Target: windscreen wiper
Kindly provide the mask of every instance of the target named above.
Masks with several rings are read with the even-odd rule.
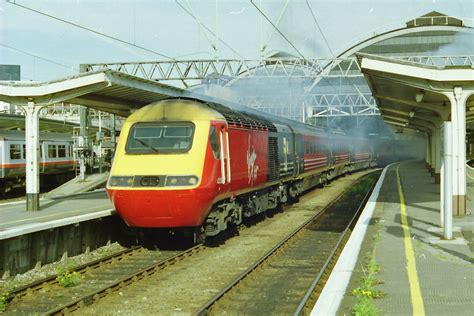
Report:
[[[159,152],[156,148],[152,146],[137,138],[133,137],[133,139],[134,139],[143,145],[151,149],[157,153]]]

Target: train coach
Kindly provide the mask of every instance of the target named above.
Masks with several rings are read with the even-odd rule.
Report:
[[[234,110],[223,105],[188,99],[170,99],[148,105],[133,113],[124,123],[107,186],[107,191],[119,214],[129,226],[140,228],[158,228],[175,231],[191,232],[197,242],[208,236],[214,236],[223,231],[229,226],[241,223],[243,219],[276,207],[282,203],[296,201],[303,192],[317,185],[323,184],[340,175],[358,169],[375,165],[375,155],[367,141],[348,137],[296,122],[247,111]]]
[[[70,134],[56,133],[46,133],[42,132],[40,135],[39,158],[39,164],[40,180],[43,185],[62,182],[72,177],[75,164],[72,151],[72,140]],[[25,140],[25,132],[13,130],[0,130],[0,194],[4,194],[15,188],[20,188],[25,186],[26,147]]]

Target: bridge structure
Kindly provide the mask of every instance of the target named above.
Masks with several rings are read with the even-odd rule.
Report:
[[[233,59],[183,60],[83,64],[80,71],[95,71],[101,69],[110,69],[176,86],[185,89],[192,89],[243,104],[263,111],[316,125],[336,126],[346,119],[353,120],[358,124],[363,123],[369,117],[379,116],[380,112],[377,106],[377,100],[373,97],[357,61],[356,53],[367,53],[404,60],[437,67],[470,65],[474,64],[474,55],[459,54],[453,47],[464,41],[471,41],[474,37],[474,28],[467,26],[465,21],[436,12],[432,12],[425,15],[406,22],[404,27],[379,30],[362,39],[357,39],[346,49],[337,55],[330,58],[314,59],[305,59],[280,52],[271,55],[264,59],[252,60]]]

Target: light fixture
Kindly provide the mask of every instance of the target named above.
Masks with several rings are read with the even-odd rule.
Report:
[[[424,97],[425,93],[425,91],[424,90],[420,90],[420,91],[416,93],[415,98],[415,99],[417,103],[421,103]]]

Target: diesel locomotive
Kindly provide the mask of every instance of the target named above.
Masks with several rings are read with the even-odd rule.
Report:
[[[335,177],[356,170],[373,166],[377,163],[374,151],[366,140],[316,128],[308,125],[246,110],[237,110],[225,105],[190,99],[168,99],[145,106],[133,113],[124,123],[106,189],[118,213],[130,227],[143,228],[160,228],[173,231],[184,230],[192,233],[197,242],[208,236],[214,236],[223,231],[230,225],[238,225],[246,218],[276,207],[282,203],[296,201],[303,192],[317,185],[323,184]]]

